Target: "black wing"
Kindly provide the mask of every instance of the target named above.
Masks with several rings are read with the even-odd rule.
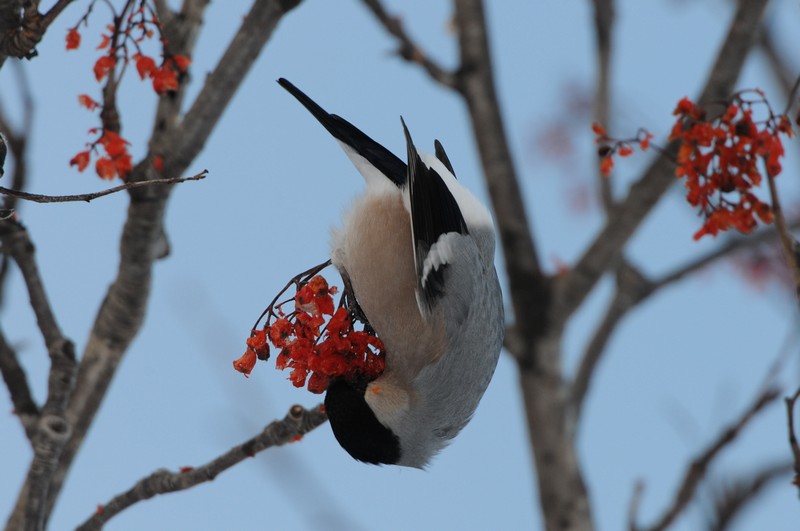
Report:
[[[439,161],[441,161],[454,177],[456,177],[453,167],[445,151],[443,146],[438,139],[434,141],[435,155]]]
[[[406,165],[396,156],[342,117],[327,112],[293,84],[284,78],[279,78],[278,83],[291,94],[338,140],[349,146],[399,187],[405,186],[407,178]]]
[[[444,236],[449,233],[467,234],[468,230],[460,209],[455,199],[440,175],[422,162],[412,140],[405,123],[401,118],[407,143],[408,159],[408,176],[415,260],[418,282],[418,291],[428,308],[444,293],[444,272],[447,266],[446,260],[439,256],[437,260],[429,261],[431,248]]]

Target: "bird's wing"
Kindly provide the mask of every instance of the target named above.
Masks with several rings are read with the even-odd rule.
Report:
[[[443,146],[437,138],[434,142],[435,151],[435,155],[438,160],[445,166],[454,177],[456,176],[452,165],[445,151]]]
[[[279,78],[278,83],[299,101],[325,128],[340,144],[347,155],[368,183],[388,179],[398,187],[402,187],[406,184],[407,178],[406,165],[403,161],[342,117],[327,112],[293,84],[284,78]]]
[[[447,269],[461,256],[465,254],[469,239],[467,225],[457,202],[444,180],[437,171],[423,163],[414,145],[405,123],[401,118],[407,143],[408,159],[408,191],[410,198],[410,205],[414,255],[418,282],[417,287],[417,301],[423,315],[429,315],[438,302],[443,298],[452,287],[447,285],[447,280],[452,277],[445,274]]]

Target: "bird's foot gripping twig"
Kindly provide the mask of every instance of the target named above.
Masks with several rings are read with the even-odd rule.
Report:
[[[344,271],[339,271],[343,281],[344,287],[341,303],[347,310],[351,320],[363,323],[365,331],[371,335],[376,335],[374,330],[368,320],[356,297],[349,275]]]

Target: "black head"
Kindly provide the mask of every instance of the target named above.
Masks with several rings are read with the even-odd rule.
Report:
[[[398,437],[388,428],[380,423],[364,398],[365,388],[361,386],[355,386],[342,379],[335,379],[329,386],[324,403],[331,427],[338,442],[355,460],[375,464],[396,464],[400,458],[400,446]]]

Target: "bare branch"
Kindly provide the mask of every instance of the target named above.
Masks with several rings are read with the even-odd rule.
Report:
[[[187,160],[184,166],[173,167],[170,161],[174,148],[180,141],[180,137],[172,136],[178,128],[188,83],[192,70],[179,77],[179,92],[172,94],[166,94],[159,98],[153,128],[148,144],[149,152],[148,156],[151,160],[157,156],[161,156],[163,163],[163,175],[170,177],[181,175],[186,171],[191,160]],[[210,0],[184,0],[179,15],[170,9],[166,2],[156,3],[157,14],[162,22],[162,34],[167,40],[164,51],[171,54],[191,57],[203,20],[205,10]],[[139,180],[156,178],[158,175],[141,172],[134,177]],[[144,195],[151,193],[152,189],[143,189]]]
[[[299,4],[301,0],[256,0],[230,44],[214,69],[207,77],[203,87],[179,126],[168,133],[167,144],[176,146],[171,155],[165,158],[164,167],[167,174],[181,173],[197,155],[260,52],[266,44],[283,16]],[[156,152],[160,137],[156,131],[151,142],[151,152]]]
[[[784,398],[787,412],[787,416],[789,440],[790,448],[792,452],[793,460],[793,465],[795,476],[792,483],[800,489],[800,445],[798,441],[794,423],[794,407],[796,402],[800,396],[800,388],[798,388],[792,396]]]
[[[573,426],[570,422],[567,400],[567,393],[560,370],[560,333],[551,332],[557,337],[546,336],[538,341],[535,365],[528,367],[520,366],[520,383],[532,448],[539,494],[539,504],[542,510],[545,530],[590,531],[594,529],[591,507],[576,448]]]
[[[607,343],[619,323],[632,308],[652,292],[652,283],[647,280],[635,269],[625,262],[617,271],[617,289],[606,311],[602,320],[595,331],[582,357],[572,384],[570,388],[570,404],[576,424],[580,416],[583,402],[588,391],[597,365],[605,351]]]
[[[0,67],[7,56],[32,58],[36,55],[34,49],[41,37],[37,27],[37,17],[40,19],[37,7],[33,2],[28,2],[23,13],[23,0],[0,0]]]
[[[776,465],[768,466],[747,477],[739,478],[713,487],[713,509],[707,529],[709,531],[724,531],[729,528],[747,505],[756,499],[766,486],[778,479],[782,478],[792,470],[792,463],[781,463]]]
[[[42,22],[45,28],[49,26],[55,19],[68,5],[75,0],[58,0],[47,12],[43,15]]]
[[[617,272],[617,288],[611,301],[583,354],[570,390],[570,401],[576,423],[579,419],[582,405],[589,388],[597,365],[604,354],[607,343],[617,326],[632,308],[656,293],[661,289],[674,283],[701,269],[741,251],[747,250],[777,239],[776,233],[771,229],[765,228],[755,233],[745,236],[731,237],[716,249],[693,260],[654,280],[650,280],[644,277],[628,263],[623,263]],[[794,220],[789,227],[796,228],[800,227],[800,220]]]
[[[610,74],[612,39],[612,33],[615,16],[614,0],[593,0],[596,43],[597,41],[597,78],[594,107],[594,121],[606,127],[610,127],[610,108],[611,104],[610,97]],[[597,181],[599,185],[601,194],[601,202],[606,210],[610,209],[614,202],[610,179],[601,174],[598,161]]]
[[[531,345],[534,338],[542,334],[547,326],[547,316],[550,303],[550,284],[543,274],[515,169],[505,133],[505,129],[494,86],[493,70],[482,0],[457,0],[455,4],[460,50],[459,91],[465,98],[498,225],[510,286],[515,317],[518,321],[515,328],[522,338],[521,345]],[[526,358],[531,351],[528,347],[525,352],[513,353],[527,365],[534,361]]]
[[[781,88],[788,97],[792,93],[792,89],[796,79],[789,64],[785,56],[783,56],[776,45],[770,28],[765,24],[760,32],[759,45],[767,57],[767,61],[773,72]],[[784,113],[788,112],[793,104],[791,98],[787,98],[787,107]]]
[[[543,325],[538,329],[512,327],[511,332],[521,340],[510,343],[522,346],[530,344],[527,336],[541,333],[546,321],[546,308],[549,304],[549,282],[542,274],[512,159],[505,135],[505,130],[495,92],[485,19],[481,0],[456,2],[456,16],[461,54],[459,68],[456,74],[446,71],[430,59],[405,31],[400,20],[390,15],[379,0],[363,0],[387,31],[400,42],[400,54],[404,59],[421,65],[433,79],[443,85],[457,90],[467,101],[486,179],[497,219],[512,290],[518,296],[514,298],[515,314],[531,316],[529,322]],[[524,358],[524,349],[511,352],[520,359]]]
[[[21,126],[17,132],[12,128],[0,101],[0,134],[5,135],[8,149],[14,158],[14,170],[12,178],[12,188],[19,189],[24,189],[27,172],[27,139],[32,133],[33,125],[34,109],[30,85],[24,69],[20,68],[18,63],[14,63],[16,67],[15,72],[21,95],[21,105],[23,114]],[[6,198],[3,204],[5,209],[12,209],[16,206],[13,198]],[[0,164],[0,175],[2,175],[2,164]]]
[[[44,16],[38,11],[39,4],[38,0],[23,2],[16,0],[3,0],[0,4],[0,68],[7,56],[31,59],[37,55],[36,46],[42,39],[47,29],[57,17],[73,0],[58,0],[54,6]]]
[[[635,484],[629,507],[627,525],[629,531],[637,531],[637,527],[638,513],[645,487],[643,481],[637,481]]]
[[[310,411],[296,404],[289,411],[285,419],[271,422],[260,434],[237,446],[202,466],[178,472],[171,472],[161,469],[140,480],[130,489],[114,498],[106,504],[99,508],[98,512],[77,528],[82,531],[101,529],[106,522],[130,506],[158,495],[187,489],[199,484],[212,480],[222,472],[268,448],[293,442],[324,423],[327,418],[320,405]]]
[[[664,531],[686,507],[694,496],[697,488],[706,475],[709,465],[721,451],[734,441],[747,424],[766,406],[776,400],[779,395],[778,391],[773,388],[761,393],[755,401],[735,423],[726,428],[708,448],[692,460],[690,465],[685,472],[683,479],[672,503],[653,526],[649,527],[649,531]]]
[[[560,301],[564,305],[562,314],[564,318],[572,314],[580,305],[602,275],[619,260],[623,247],[665,192],[674,182],[673,163],[677,150],[677,141],[666,148],[666,155],[655,159],[640,180],[631,187],[627,197],[609,212],[608,221],[562,284]],[[738,76],[759,29],[762,16],[768,0],[740,0],[727,36],[722,46],[699,99],[700,103],[723,100],[733,89]]]
[[[19,267],[28,290],[31,306],[35,313],[38,325],[48,349],[51,350],[63,339],[63,335],[57,323],[45,291],[34,256],[34,246],[29,237],[27,230],[19,223],[9,220],[0,222],[0,251],[12,257]]]
[[[131,202],[122,236],[119,272],[100,309],[81,360],[77,383],[67,411],[67,419],[72,428],[72,434],[61,456],[48,501],[48,513],[52,507],[69,469],[104,398],[110,383],[123,356],[142,324],[151,282],[152,267],[164,246],[163,220],[170,187],[144,187],[131,190]],[[283,15],[298,4],[299,0],[256,0],[214,71],[207,77],[204,86],[182,122],[177,121],[178,105],[185,85],[181,83],[179,93],[174,99],[161,97],[150,143],[150,155],[133,169],[129,180],[133,182],[156,178],[150,159],[156,154],[164,156],[163,175],[167,178],[182,174],[200,151],[219,118]],[[180,16],[175,16],[171,22],[174,26],[167,28],[172,53],[190,56],[195,35],[202,22],[202,12],[208,0],[185,0]]]
[[[156,179],[146,181],[132,182],[127,183],[105,190],[97,192],[73,195],[69,195],[55,196],[36,194],[0,187],[0,194],[39,203],[80,202],[80,201],[89,202],[95,199],[102,197],[121,191],[145,186],[158,185],[170,185],[188,181],[195,181],[204,179],[208,173],[207,169],[191,177]]]
[[[766,171],[771,200],[771,208],[774,215],[774,222],[784,253],[784,257],[794,280],[795,292],[800,301],[800,266],[798,263],[796,248],[798,244],[791,235],[784,216],[775,182],[775,176],[770,171]]]
[[[175,14],[169,6],[166,0],[154,0],[154,3],[158,19],[162,24],[170,24]]]
[[[763,244],[775,241],[777,235],[770,229],[765,228],[753,234],[741,236],[732,237],[719,247],[677,268],[671,272],[652,282],[651,290],[654,292],[677,281],[681,280],[690,274],[741,251],[754,248]],[[800,219],[792,224],[800,228]]]
[[[369,8],[378,20],[389,33],[396,38],[400,45],[397,51],[398,55],[407,61],[418,64],[428,73],[431,78],[442,85],[452,89],[456,89],[456,76],[451,72],[444,69],[430,58],[410,37],[405,31],[400,17],[391,16],[385,9],[380,0],[363,0],[364,4]]]
[[[27,527],[38,529],[42,528],[46,519],[46,513],[48,490],[61,454],[70,432],[70,427],[65,419],[64,414],[74,383],[77,364],[73,343],[64,337],[56,321],[44,289],[34,257],[34,247],[25,229],[18,223],[11,221],[0,221],[0,243],[3,252],[12,256],[19,267],[28,290],[30,301],[51,360],[48,382],[48,398],[38,418],[38,422],[31,440],[35,456],[29,469],[20,503],[9,521],[9,527],[23,523]]]
[[[0,372],[9,392],[15,413],[20,420],[28,439],[32,441],[35,434],[35,427],[39,414],[39,409],[33,399],[27,380],[26,373],[19,363],[15,352],[7,342],[4,334],[0,331]]]
[[[16,78],[18,82],[23,115],[20,132],[12,130],[0,101],[0,135],[5,135],[7,146],[14,158],[14,171],[11,179],[12,187],[19,190],[24,189],[27,176],[27,137],[32,134],[34,109],[30,85],[24,69],[21,68],[18,62],[14,62]],[[4,254],[0,260],[0,304],[2,304],[5,284],[11,261],[10,257]],[[17,203],[15,198],[5,197],[1,209],[12,214]],[[4,169],[0,160],[0,176]],[[0,211],[0,218],[8,216]]]

